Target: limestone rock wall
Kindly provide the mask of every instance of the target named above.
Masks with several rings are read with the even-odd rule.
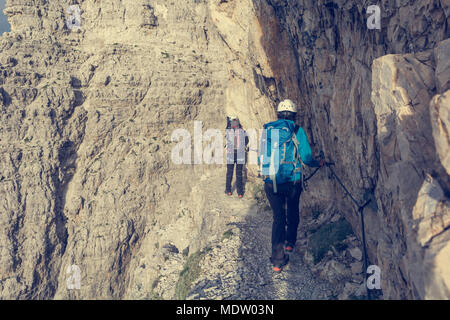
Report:
[[[449,182],[448,173],[444,170],[448,140],[445,112],[449,107],[445,100],[449,77],[448,60],[448,24],[449,4],[444,1],[384,1],[380,2],[381,30],[369,30],[366,25],[368,1],[294,1],[288,2],[269,1],[284,29],[288,31],[297,63],[291,66],[298,68],[300,96],[298,100],[304,111],[299,120],[309,131],[309,136],[316,149],[322,148],[328,156],[336,162],[335,170],[356,197],[362,202],[374,195],[378,202],[365,210],[366,230],[370,260],[381,267],[383,292],[386,298],[422,298],[431,297],[448,298],[448,286],[440,284],[444,278],[448,279],[448,270],[444,264],[437,266],[437,262],[448,256],[446,245],[448,237],[448,202]],[[303,195],[304,210],[313,205],[338,206],[360,235],[359,216],[349,199],[343,197],[343,191],[323,173],[322,178],[312,181],[309,193]],[[424,192],[430,188],[422,185],[430,182],[439,196],[426,205]],[[420,240],[424,232],[434,234],[435,244],[426,244]],[[417,233],[417,223],[422,230]],[[334,202],[330,204],[330,195]]]
[[[200,1],[169,3],[162,1],[78,1],[81,11],[81,30],[71,33],[66,24],[68,1],[19,1],[9,0],[5,10],[13,30],[1,38],[1,168],[1,224],[0,297],[5,298],[36,299],[53,298],[148,298],[155,280],[160,276],[160,266],[165,263],[162,246],[169,243],[193,253],[201,249],[213,238],[222,236],[221,229],[227,222],[208,211],[213,202],[205,198],[209,191],[198,177],[219,166],[174,165],[170,156],[175,143],[170,139],[174,129],[184,128],[193,133],[195,119],[203,122],[203,133],[209,128],[224,129],[226,112],[238,112],[247,128],[259,128],[274,116],[272,103],[259,89],[253,70],[267,59],[259,41],[260,31],[251,28],[256,19],[250,2],[241,2],[236,9],[224,3]],[[80,290],[67,291],[68,268],[72,265],[80,266],[82,286]],[[240,15],[253,17],[242,27]],[[165,298],[173,297],[169,291]]]

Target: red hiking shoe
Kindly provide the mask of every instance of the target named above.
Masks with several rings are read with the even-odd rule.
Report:
[[[284,261],[280,263],[277,263],[273,264],[273,268],[272,269],[273,271],[278,273],[282,271],[285,266],[289,263],[289,255],[286,255],[285,253]]]
[[[294,248],[294,246],[289,244],[286,244],[285,248],[285,252],[288,254],[291,254],[293,252]]]
[[[274,272],[281,272],[282,270],[282,268],[274,266],[273,269]]]

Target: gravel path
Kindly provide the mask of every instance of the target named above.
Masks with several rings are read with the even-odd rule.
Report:
[[[329,283],[322,281],[316,277],[302,260],[304,253],[298,246],[291,255],[290,264],[280,273],[273,272],[269,257],[270,257],[272,214],[270,210],[258,208],[255,201],[249,198],[240,200],[234,196],[218,195],[214,195],[217,206],[221,206],[223,202],[227,203],[229,208],[233,209],[231,213],[234,217],[228,225],[228,230],[224,234],[221,240],[211,245],[211,249],[204,256],[200,263],[202,271],[200,277],[195,281],[187,299],[265,299],[269,300],[276,299],[327,299],[332,291]]]

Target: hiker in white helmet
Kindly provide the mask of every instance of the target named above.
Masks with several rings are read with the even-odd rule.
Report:
[[[283,117],[283,115],[291,118],[296,116],[297,112],[297,108],[296,104],[292,101],[288,99],[285,100],[279,103],[277,110],[278,117],[280,120],[280,115],[282,119]],[[290,120],[293,120],[294,122],[295,118],[294,118]],[[289,113],[284,113],[284,112],[288,112]]]
[[[226,139],[227,161],[226,186],[225,193],[230,196],[232,195],[232,190],[231,185],[234,169],[236,165],[236,187],[239,198],[242,198],[244,194],[243,171],[246,161],[246,150],[249,140],[247,133],[243,129],[238,117],[234,115],[229,115],[227,118]]]
[[[278,120],[265,124],[260,147],[260,169],[265,184],[264,189],[273,212],[272,241],[272,255],[270,259],[273,265],[273,270],[279,273],[289,260],[289,254],[293,252],[297,237],[297,230],[299,222],[299,202],[302,189],[302,168],[303,164],[313,167],[324,166],[323,159],[319,162],[312,157],[311,149],[305,131],[295,123],[297,112],[297,107],[293,101],[287,99],[279,103],[277,110]],[[283,209],[286,205],[287,210]]]

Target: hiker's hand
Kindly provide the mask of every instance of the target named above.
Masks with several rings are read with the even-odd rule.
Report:
[[[319,162],[319,167],[323,167],[325,164],[325,160],[324,159],[320,159]]]

